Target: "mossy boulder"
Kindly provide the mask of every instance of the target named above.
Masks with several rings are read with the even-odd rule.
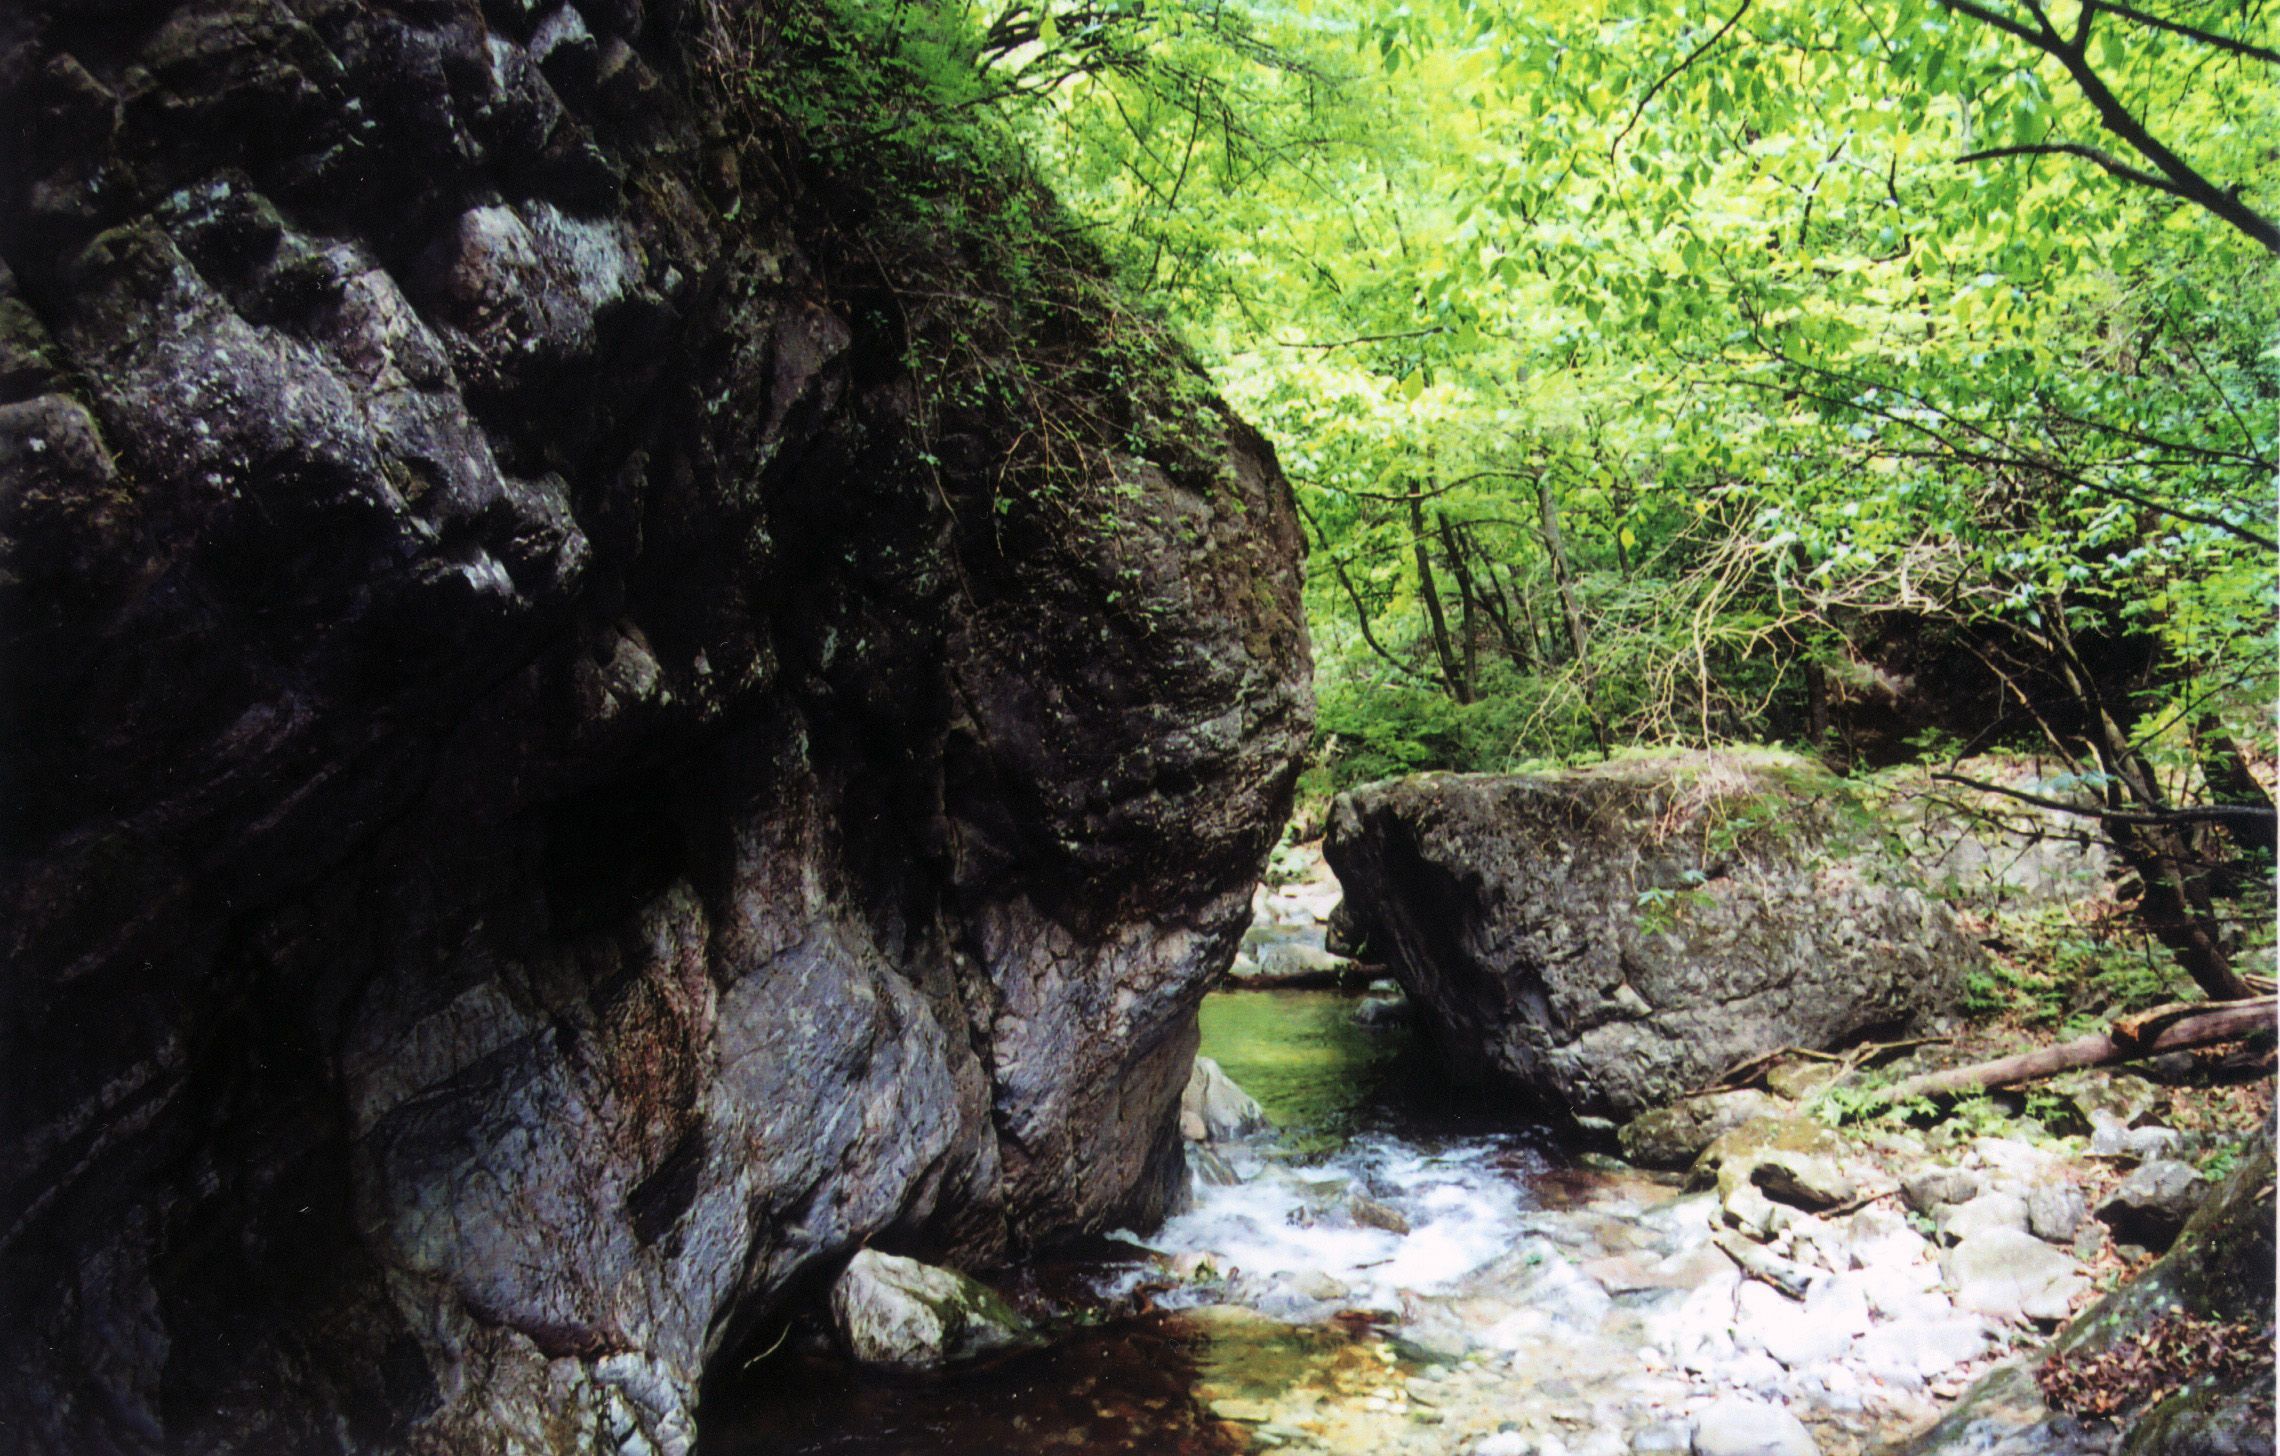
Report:
[[[1408,990],[1454,1077],[1511,1088],[1584,1116],[1628,1118],[1709,1084],[1735,1063],[1789,1046],[1819,1048],[1940,1017],[1981,955],[1943,906],[1920,890],[1877,819],[1839,781],[1805,759],[1763,750],[1635,758],[1554,775],[1423,775],[1355,788],[1334,802],[1324,850],[1373,946]]]

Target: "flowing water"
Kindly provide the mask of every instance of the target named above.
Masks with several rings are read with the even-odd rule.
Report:
[[[1212,1456],[1273,1449],[1352,1456],[1614,1456],[1690,1450],[1698,1424],[1738,1410],[1746,1431],[1790,1423],[1787,1449],[1848,1456],[1929,1419],[1975,1364],[1998,1354],[2002,1333],[1951,1303],[1926,1243],[1889,1214],[1866,1208],[1841,1225],[1800,1216],[1788,1252],[1823,1260],[1803,1300],[1743,1278],[1718,1244],[1718,1200],[1642,1176],[1579,1169],[1548,1132],[1512,1111],[1453,1101],[1428,1049],[1412,1041],[1396,1001],[1323,991],[1225,990],[1203,1002],[1201,1050],[1262,1103],[1269,1129],[1197,1152],[1192,1206],[1155,1231],[1127,1231],[1021,1270],[1004,1292],[1053,1337],[1046,1348],[926,1379],[853,1369],[812,1321],[705,1395],[705,1456],[1043,1456],[1070,1451]],[[1264,896],[1250,948],[1318,943],[1335,886],[1316,884]]]
[[[865,1456],[1018,1456],[1074,1450],[1164,1453],[1168,1456],[1322,1444],[1320,1436],[1259,1418],[1285,1405],[1315,1413],[1349,1403],[1364,1418],[1409,1408],[1406,1380],[1448,1368],[1448,1359],[1401,1339],[1404,1302],[1446,1290],[1509,1253],[1524,1234],[1520,1218],[1560,1163],[1543,1128],[1495,1125],[1476,1111],[1448,1101],[1401,1024],[1365,1025],[1353,996],[1329,991],[1236,991],[1213,994],[1202,1007],[1203,1051],[1260,1101],[1273,1128],[1221,1150],[1239,1182],[1197,1181],[1192,1208],[1149,1234],[1121,1233],[1076,1259],[1034,1268],[1010,1292],[1057,1330],[1051,1347],[978,1369],[925,1379],[897,1379],[852,1369],[815,1340],[772,1356],[708,1400],[707,1451],[742,1456],[861,1453]],[[1358,1432],[1352,1450],[1379,1449]]]

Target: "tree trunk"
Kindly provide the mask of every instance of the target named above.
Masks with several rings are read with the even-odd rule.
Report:
[[[2118,1022],[2109,1031],[2002,1059],[1911,1077],[1880,1092],[1870,1110],[1914,1097],[1975,1092],[2044,1078],[2077,1068],[2148,1057],[2168,1052],[2235,1041],[2275,1027],[2275,998],[2268,996],[2221,1004],[2167,1008]]]
[[[1461,662],[1468,698],[1478,694],[1478,628],[1476,616],[1477,591],[1456,531],[1444,511],[1436,511],[1436,523],[1452,572],[1459,586],[1461,610]]]
[[[2139,911],[2149,929],[2212,1000],[2233,1001],[2253,995],[2221,946],[2221,923],[2213,902],[2212,862],[2193,845],[2191,826],[2172,824],[2143,825],[2104,820],[2110,843],[2145,885]],[[2108,808],[2119,811],[2135,808],[2160,812],[2170,809],[2153,766],[2135,744],[2100,691],[2099,684],[2075,650],[2061,609],[2049,623],[2056,668],[2071,694],[2088,711],[2084,734],[2106,780],[2104,795]]]
[[[1818,752],[1824,751],[1831,728],[1831,718],[1826,671],[1818,661],[1807,659],[1803,665],[1807,695],[1808,730],[1810,745]]]
[[[1538,503],[1544,541],[1568,625],[1586,711],[1603,758],[1610,756],[1611,751],[1607,726],[1599,711],[1590,656],[1588,631],[1573,586],[1553,485],[1546,473],[1537,476]]]
[[[1531,655],[1514,626],[1506,588],[1500,580],[1493,560],[1469,533],[1459,531],[1459,540],[1471,555],[1478,558],[1481,568],[1480,605],[1495,631],[1508,659],[1517,668],[1524,671],[1531,667]]]
[[[1471,702],[1469,683],[1462,675],[1449,635],[1430,560],[1422,503],[1424,497],[1422,484],[1413,481],[1407,500],[1420,593],[1435,651],[1450,694],[1458,704]]]
[[[2193,735],[2204,778],[2212,798],[2217,802],[2272,809],[2275,803],[2252,772],[2236,742],[2212,719],[2204,719]],[[2271,857],[2280,851],[2280,820],[2266,820],[2259,823],[2244,822],[2228,826],[2232,837],[2244,849],[2260,850]]]

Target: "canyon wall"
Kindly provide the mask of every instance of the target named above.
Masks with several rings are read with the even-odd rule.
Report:
[[[1184,1184],[1174,1118],[1204,987],[1231,959],[1311,721],[1297,523],[1271,449],[1118,294],[1039,188],[964,158],[915,176],[823,135],[798,38],[829,32],[804,8],[628,0],[35,0],[0,14],[0,1172],[0,1434],[24,1452],[684,1452],[699,1381],[864,1243],[980,1267],[1061,1235],[1155,1217]]]

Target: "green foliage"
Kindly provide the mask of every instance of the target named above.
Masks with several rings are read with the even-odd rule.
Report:
[[[1976,1017],[2014,1017],[2027,1025],[2053,1025],[2069,1036],[2096,1030],[2112,1018],[2193,996],[2192,983],[2132,925],[2112,920],[2083,924],[2063,907],[2049,907],[2029,912],[2006,912],[1999,918],[2004,954],[1967,978],[1962,1009]]]
[[[2224,218],[2108,172],[2082,149],[2127,153],[2070,69],[2072,55],[2193,167],[2270,210],[2280,103],[2274,68],[2188,35],[2108,15],[2059,15],[2057,52],[1930,0],[1897,0],[1835,12],[1795,0],[1716,11],[1637,4],[1417,0],[1399,7],[1306,0],[1288,7],[1168,4],[1142,23],[1147,59],[1062,70],[1024,114],[1040,154],[1131,276],[1159,296],[1237,403],[1280,441],[1316,546],[1309,596],[1321,666],[1326,779],[1577,757],[1616,742],[1709,742],[1800,734],[1810,669],[1842,685],[1857,663],[1848,630],[1864,612],[1937,609],[2033,657],[2055,636],[2142,634],[2159,641],[2165,670],[2126,707],[2133,720],[2248,709],[2273,682],[2269,481],[2280,455],[2280,295],[2255,244]],[[1053,70],[1044,39],[998,65]]]

